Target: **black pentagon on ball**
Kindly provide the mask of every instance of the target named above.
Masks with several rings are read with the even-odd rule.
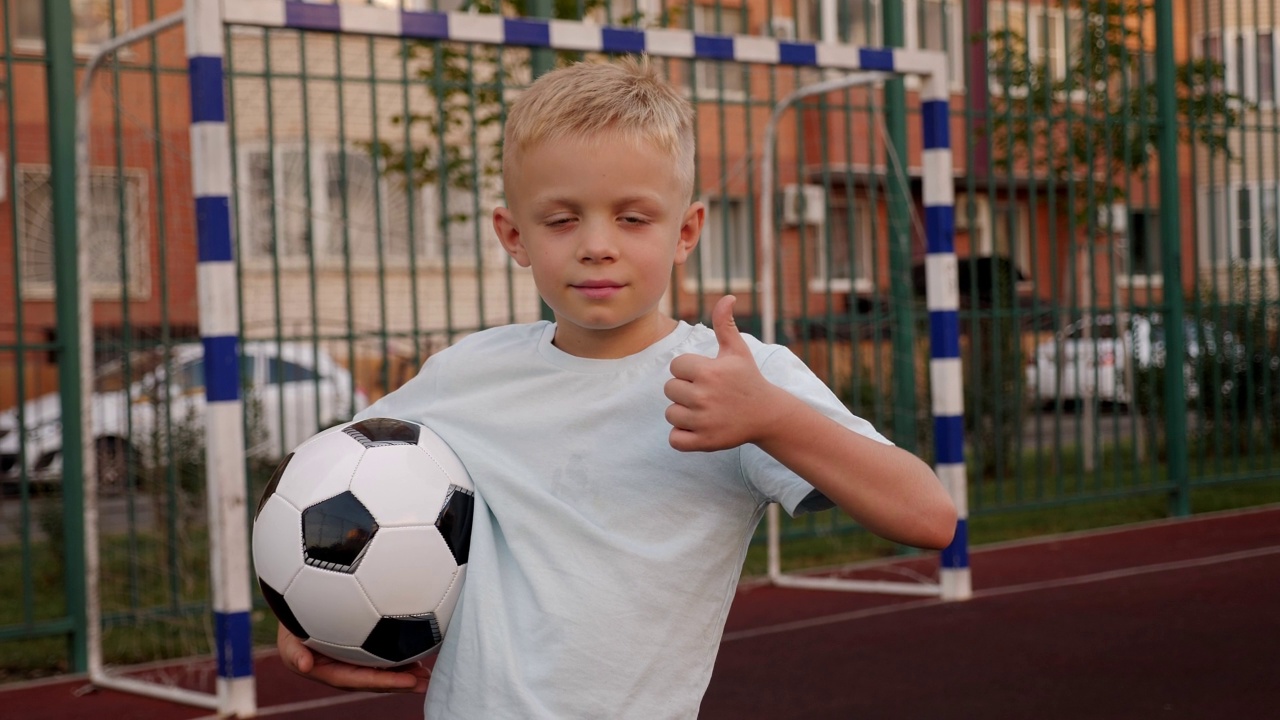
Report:
[[[442,635],[437,619],[433,613],[419,616],[384,617],[379,620],[361,646],[363,650],[392,663],[401,663],[428,651],[441,643]]]
[[[302,524],[304,560],[310,566],[343,573],[353,573],[378,528],[376,521],[366,507],[349,490],[311,506],[302,512]]]
[[[438,529],[452,553],[457,564],[462,565],[468,563],[469,549],[473,516],[474,496],[469,490],[456,486],[451,486],[436,524]]]
[[[265,600],[279,621],[295,636],[304,640],[310,638],[308,634],[296,618],[283,596],[268,585],[259,578],[259,585]]]
[[[420,426],[414,423],[388,418],[370,418],[352,424],[344,429],[344,433],[355,439],[368,449],[393,445],[408,445],[417,444],[420,436]]]
[[[276,468],[263,491],[255,512],[254,519],[256,521],[266,503],[270,496],[274,494],[276,490],[281,478],[294,454],[291,452],[284,458]]]

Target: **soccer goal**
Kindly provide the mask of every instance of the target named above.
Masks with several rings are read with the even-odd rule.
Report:
[[[208,497],[217,678],[216,707],[221,714],[247,716],[256,712],[251,639],[251,601],[243,420],[237,364],[244,312],[236,259],[250,240],[251,201],[282,198],[280,192],[236,200],[244,189],[236,159],[252,157],[236,148],[254,103],[227,89],[233,63],[261,62],[262,93],[273,88],[272,67],[292,62],[281,83],[294,82],[298,92],[287,103],[257,107],[272,139],[290,111],[299,113],[299,133],[326,123],[323,112],[344,112],[344,102],[390,108],[384,114],[398,116],[403,148],[385,141],[394,135],[373,112],[367,137],[352,138],[351,123],[335,120],[341,157],[352,158],[350,147],[377,153],[372,168],[392,167],[387,157],[414,157],[412,143],[434,142],[445,159],[480,170],[496,155],[496,142],[483,131],[505,94],[531,80],[532,61],[550,54],[601,56],[640,52],[666,64],[667,75],[680,78],[695,102],[710,109],[699,118],[699,187],[710,208],[703,248],[673,286],[670,302],[678,315],[692,315],[707,294],[746,290],[763,340],[773,341],[795,303],[796,282],[785,279],[792,268],[825,268],[802,282],[847,289],[858,287],[857,270],[879,264],[874,252],[864,261],[810,245],[796,254],[794,239],[816,228],[854,224],[855,206],[866,199],[849,189],[845,205],[818,202],[832,214],[793,206],[775,214],[774,195],[780,179],[784,197],[806,197],[807,187],[834,187],[829,174],[818,184],[804,169],[804,122],[787,113],[797,103],[891,77],[917,77],[923,126],[923,187],[933,424],[938,472],[962,512],[955,540],[942,556],[938,583],[888,584],[792,575],[782,573],[776,507],[769,515],[770,579],[779,584],[816,588],[900,592],[960,599],[969,595],[965,524],[966,493],[962,446],[962,404],[947,69],[943,53],[862,47],[834,42],[745,35],[745,23],[726,23],[719,13],[617,19],[605,14],[597,22],[546,20],[475,13],[418,11],[419,3],[330,4],[268,0],[187,0],[185,20],[191,91],[191,155],[199,253],[200,328],[206,361]],[[373,180],[370,223],[377,228],[406,227],[407,267],[416,268],[415,199],[396,205],[378,198],[382,180]],[[906,185],[903,159],[866,158],[850,132],[843,175],[863,181],[894,166],[892,181]],[[485,58],[461,75],[435,64],[434,84],[412,82],[411,64]],[[340,160],[341,172],[301,183],[322,200],[329,187],[353,177],[354,160]],[[447,87],[464,92],[427,98],[427,110],[412,108],[411,89]],[[261,52],[229,56],[226,50],[248,32],[261,35]],[[266,153],[267,178],[289,177],[283,153]],[[306,55],[313,38],[340,38],[329,56]],[[407,183],[450,184],[447,176],[423,178],[406,165],[398,166]],[[302,179],[327,157],[308,149],[297,171]],[[299,79],[316,66],[324,66],[323,91]],[[400,104],[382,104],[383,93],[393,82],[404,88]],[[343,189],[332,202],[349,221],[352,195]],[[455,141],[474,145],[475,153],[459,158],[445,151]],[[411,121],[430,115],[437,124],[436,135],[428,132]],[[445,106],[455,100],[462,126],[452,125]],[[796,143],[772,144],[783,126]],[[319,238],[311,216],[301,237]],[[279,257],[284,240],[261,244]],[[340,45],[349,39],[365,44],[356,53]],[[284,58],[286,47],[303,53],[305,60]],[[755,98],[759,88],[769,88],[767,104]],[[398,67],[399,79],[388,79],[387,64]],[[349,314],[364,299],[348,297]],[[445,237],[442,246],[446,258],[454,238]],[[783,101],[773,102],[777,87],[785,88]],[[483,265],[483,252],[476,248],[474,266]],[[340,238],[350,252],[350,227]],[[462,48],[448,57],[440,47]],[[404,223],[385,215],[408,214]]]

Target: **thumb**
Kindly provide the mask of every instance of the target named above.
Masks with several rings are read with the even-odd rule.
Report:
[[[738,329],[733,314],[733,308],[737,298],[732,295],[726,295],[717,302],[712,311],[712,324],[719,346],[718,357],[728,354],[750,353]]]

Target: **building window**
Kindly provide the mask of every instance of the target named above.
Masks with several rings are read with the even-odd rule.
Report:
[[[842,192],[832,195],[826,226],[801,226],[811,237],[809,246],[810,290],[817,292],[869,292],[874,289],[874,253],[876,242],[877,219],[875,215],[876,205],[866,197],[847,198]]]
[[[646,27],[659,26],[662,18],[662,7],[659,0],[610,0],[593,12],[596,21],[611,26]]]
[[[130,2],[126,0],[70,0],[73,19],[73,42],[77,53],[88,54],[104,41],[124,33],[130,26]],[[44,41],[43,0],[17,0],[12,6],[13,37],[17,46],[26,49],[42,49]]]
[[[1041,6],[1013,6],[1002,3],[991,3],[988,12],[988,26],[992,38],[1000,38],[1005,30],[1012,36],[1005,41],[1010,50],[1018,49],[1017,37],[1025,44],[1026,57],[1031,66],[1048,66],[1050,81],[1059,82],[1066,80],[1084,37],[1084,19],[1080,11]],[[1030,78],[1022,73],[1029,73],[1030,68],[992,66],[989,71],[992,92],[1001,93],[1008,88],[1011,95],[1025,94]]]
[[[1031,278],[1030,253],[1030,235],[1028,225],[1028,207],[1025,202],[1015,201],[997,201],[992,204],[992,221],[989,242],[985,236],[979,241],[986,245],[982,250],[981,255],[1008,258],[1023,278]]]
[[[1252,198],[1254,190],[1246,185],[1236,189],[1232,217],[1232,235],[1235,239],[1234,250],[1234,257],[1247,262],[1254,256],[1253,249],[1253,238],[1255,225]]]
[[[703,200],[707,208],[706,219],[696,253],[691,254],[689,268],[690,278],[696,286],[698,278],[713,289],[717,286],[751,288],[754,278],[754,253],[753,240],[755,236],[750,214],[750,205],[744,197],[716,197]]]
[[[1225,82],[1215,80],[1210,89],[1214,92],[1225,91],[1239,95],[1247,101],[1265,107],[1275,106],[1277,61],[1274,45],[1274,32],[1272,28],[1229,28],[1200,36],[1199,48],[1201,57],[1223,63]]]
[[[743,63],[698,60],[693,62],[697,94],[701,96],[711,96],[726,99],[744,99],[746,94],[748,65]],[[734,8],[722,8],[718,6],[694,5],[693,10],[693,31],[700,33],[723,35],[738,35],[744,33],[744,17],[741,10]]]
[[[883,25],[880,0],[842,0],[838,7],[838,14],[842,28],[847,28],[843,41],[857,45],[879,47],[883,45],[882,38]]]
[[[119,299],[127,287],[129,297],[136,299],[147,296],[150,282],[146,252],[147,244],[146,175],[140,170],[92,170],[90,180],[90,203],[87,220],[77,228],[88,245],[90,290],[94,298]],[[51,180],[49,168],[19,167],[17,171],[18,224],[21,276],[25,295],[35,298],[50,297],[54,290],[54,235]]]
[[[1127,265],[1125,274],[1129,279],[1145,277],[1149,280],[1162,276],[1161,263],[1161,254],[1158,211],[1153,209],[1132,209],[1128,210],[1127,225],[1127,246],[1125,254]]]
[[[964,89],[965,73],[965,50],[963,20],[961,8],[957,0],[908,0],[906,11],[906,45],[910,47],[945,52],[948,62],[949,81],[951,88],[959,90]]]
[[[478,217],[484,209],[476,210],[473,192],[450,187],[443,195],[437,186],[407,188],[400,177],[384,175],[368,151],[280,144],[272,151],[260,147],[241,150],[239,208],[241,246],[248,257],[269,258],[273,256],[284,262],[305,262],[311,254],[321,264],[373,265],[389,259],[440,262],[448,255],[449,262],[474,262]],[[440,213],[440,207],[448,207],[450,212]]]
[[[963,17],[959,0],[906,0],[904,7],[904,34],[906,47],[926,49],[945,53],[948,61],[949,87],[953,90],[960,91],[964,89],[966,76],[965,69],[966,52]],[[919,78],[909,76],[906,80],[908,88],[918,87]]]
[[[1207,34],[1201,37],[1200,48],[1200,54],[1202,59],[1212,60],[1219,63],[1223,62],[1222,41],[1221,36],[1216,34]],[[1210,84],[1210,91],[1217,94],[1223,90],[1223,84],[1221,79],[1214,79]]]
[[[1227,267],[1239,263],[1251,266],[1275,265],[1280,254],[1280,240],[1276,229],[1280,226],[1280,198],[1277,185],[1250,183],[1223,187],[1201,188],[1198,200],[1199,253],[1202,264],[1211,267]]]
[[[1273,105],[1275,97],[1275,81],[1276,69],[1275,64],[1273,32],[1269,30],[1257,32],[1256,50],[1257,76],[1257,85],[1256,102],[1262,105]]]

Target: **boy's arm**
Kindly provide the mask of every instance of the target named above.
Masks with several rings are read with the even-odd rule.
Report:
[[[733,296],[725,296],[716,305],[711,316],[720,347],[716,358],[684,354],[671,362],[672,379],[667,383],[666,394],[673,402],[665,415],[673,427],[669,443],[680,451],[715,451],[752,443],[811,484],[853,518],[879,536],[917,547],[943,548],[951,541],[956,525],[956,508],[936,476],[922,460],[899,448],[860,435],[829,418],[763,376],[732,318]]]
[[[425,693],[431,670],[420,661],[405,667],[391,670],[362,667],[334,660],[313,652],[281,624],[278,628],[277,649],[284,665],[297,674],[333,687],[346,690],[376,692]]]

